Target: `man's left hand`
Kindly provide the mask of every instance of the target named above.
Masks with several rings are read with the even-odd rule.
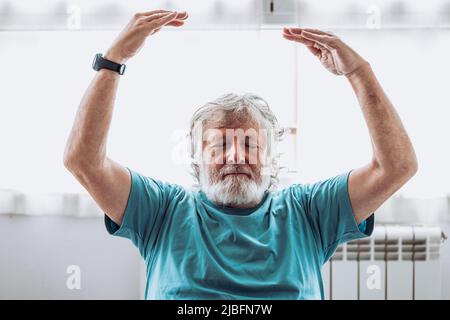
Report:
[[[290,40],[302,43],[317,57],[325,68],[334,74],[339,75],[344,75],[348,76],[353,73],[361,67],[368,65],[368,62],[336,36],[330,33],[315,29],[289,28],[283,28],[283,37]]]

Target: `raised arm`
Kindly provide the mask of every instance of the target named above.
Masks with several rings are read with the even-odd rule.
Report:
[[[107,138],[113,112],[114,103],[119,81],[120,75],[113,71],[102,69],[95,76],[84,95],[78,109],[72,129],[67,141],[64,156],[64,165],[85,188],[104,212],[117,224],[121,225],[123,216],[131,186],[131,178],[127,169],[108,157],[106,148]],[[178,26],[183,25],[183,20],[187,18],[187,13],[180,13],[163,10],[155,10],[149,12],[139,13],[134,16],[119,35],[104,57],[118,63],[124,63],[138,52],[143,45],[147,37],[157,32],[165,25]]]
[[[352,171],[349,178],[349,194],[355,217],[358,223],[366,219],[415,174],[418,167],[415,152],[407,133],[394,107],[384,92],[369,63],[365,60],[335,35],[314,29],[285,28],[282,35],[287,39],[302,43],[312,52],[329,71],[337,75],[344,75],[349,81],[357,97],[368,128],[372,143],[373,155],[371,162],[362,167]]]

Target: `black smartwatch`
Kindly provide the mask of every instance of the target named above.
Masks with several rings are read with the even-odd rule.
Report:
[[[95,56],[92,66],[94,70],[98,71],[101,69],[106,69],[114,71],[122,75],[124,74],[126,68],[125,64],[120,64],[104,58],[103,57],[101,53],[97,53]]]

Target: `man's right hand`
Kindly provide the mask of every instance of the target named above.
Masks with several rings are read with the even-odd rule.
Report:
[[[167,25],[174,26],[181,26],[184,24],[184,20],[187,19],[188,15],[185,11],[179,13],[175,11],[159,10],[154,10],[147,12],[139,13],[135,14],[116,39],[105,55],[104,57],[117,63],[125,63],[130,58],[134,56],[142,47],[147,37],[159,31],[162,27]]]

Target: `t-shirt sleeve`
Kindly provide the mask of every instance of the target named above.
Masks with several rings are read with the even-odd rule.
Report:
[[[122,223],[120,226],[115,223],[105,214],[105,225],[109,234],[126,238],[131,240],[133,244],[137,247],[142,257],[146,258],[148,252],[156,242],[158,234],[162,226],[167,219],[167,210],[170,200],[178,190],[178,186],[169,184],[158,180],[147,177],[127,167],[131,177],[131,187],[126,206]]]
[[[319,240],[323,259],[323,263],[327,262],[340,244],[353,240],[369,236],[372,234],[374,226],[374,214],[362,222],[358,225],[352,208],[348,190],[348,180],[351,170],[350,171],[322,181],[307,185],[298,185],[295,192],[297,196],[301,198],[305,211],[308,216],[313,231]]]

